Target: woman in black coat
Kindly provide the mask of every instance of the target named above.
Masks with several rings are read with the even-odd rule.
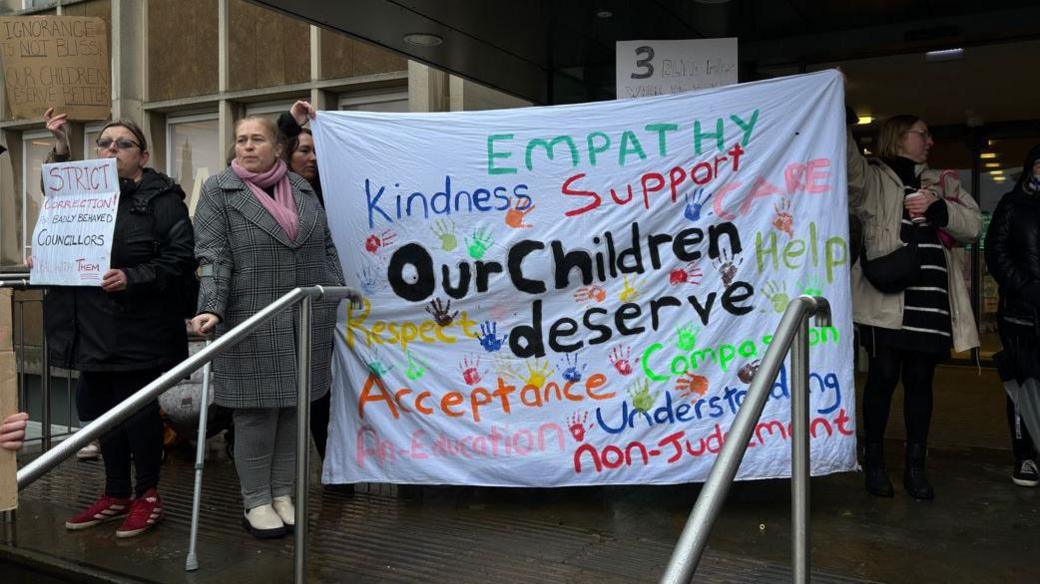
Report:
[[[50,286],[44,301],[44,318],[51,364],[79,371],[76,398],[80,420],[94,420],[160,376],[166,369],[188,357],[184,312],[189,280],[195,267],[193,230],[184,201],[184,191],[169,177],[145,166],[149,159],[146,137],[136,124],[122,119],[105,125],[97,141],[97,157],[116,159],[120,190],[109,269],[103,276],[101,286]],[[163,430],[157,401],[153,401],[100,440],[106,475],[105,495],[83,512],[65,522],[68,530],[84,529],[110,520],[124,519],[115,536],[129,538],[150,529],[163,518],[162,503],[156,491],[163,446]],[[54,115],[50,108],[43,117],[56,142],[48,161],[67,161],[70,157],[65,114]],[[136,486],[131,492],[131,466],[135,470]]]
[[[1028,378],[1040,379],[1040,263],[1040,144],[1028,153],[1021,176],[1014,189],[1002,198],[992,218],[985,242],[985,256],[989,272],[999,284],[998,326],[1004,350],[1000,360],[1002,372],[1021,380]],[[1012,477],[1015,484],[1035,488],[1040,482],[1035,445],[1017,413],[1014,402],[1008,396],[1006,408],[1012,439],[1015,464]]]

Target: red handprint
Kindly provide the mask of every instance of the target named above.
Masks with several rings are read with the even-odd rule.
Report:
[[[623,346],[619,347],[614,347],[608,357],[610,362],[620,374],[627,376],[631,374],[633,370],[630,359],[631,355],[631,348],[628,346]]]
[[[793,237],[793,217],[791,213],[791,203],[790,199],[784,198],[780,202],[774,205],[774,209],[776,214],[772,224],[776,229],[786,234],[790,237]]]
[[[370,253],[375,254],[382,248],[389,247],[396,238],[396,233],[389,230],[385,230],[378,236],[375,234],[370,235],[365,241],[365,249]]]
[[[680,285],[684,283],[689,283],[693,285],[698,285],[701,281],[703,274],[696,262],[691,262],[684,267],[672,269],[669,275],[669,281],[671,285]]]
[[[692,398],[695,396],[703,396],[707,391],[709,387],[709,383],[707,378],[703,376],[697,375],[691,372],[687,372],[686,374],[678,379],[675,386],[676,390],[682,398]]]
[[[586,425],[588,418],[588,411],[582,410],[574,413],[565,420],[565,422],[574,439],[578,442],[584,441],[586,431],[593,428],[593,424]]]
[[[574,296],[575,300],[579,302],[603,302],[606,297],[606,292],[605,288],[599,285],[592,285],[579,288],[575,291]]]
[[[480,382],[482,378],[482,374],[480,370],[479,371],[480,359],[478,355],[472,362],[467,355],[459,364],[459,369],[463,376],[464,382],[468,385],[473,386]]]

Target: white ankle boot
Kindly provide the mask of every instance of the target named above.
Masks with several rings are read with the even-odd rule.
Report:
[[[256,537],[262,539],[279,537],[285,534],[286,527],[279,514],[270,503],[247,510],[244,515],[243,524],[247,531]]]
[[[282,520],[287,529],[292,530],[295,523],[295,508],[290,496],[273,497],[272,505],[274,510]]]

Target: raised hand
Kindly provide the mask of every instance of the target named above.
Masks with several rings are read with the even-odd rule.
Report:
[[[501,338],[497,338],[497,322],[486,320],[480,324],[480,334],[476,337],[483,349],[488,352],[497,352],[501,349],[503,344],[508,338],[508,333]]]
[[[55,152],[62,155],[70,153],[68,136],[69,130],[69,126],[67,120],[67,114],[63,113],[54,115],[54,108],[52,107],[46,110],[43,116],[46,128],[51,133],[55,140]]]
[[[310,119],[314,119],[317,113],[314,107],[308,102],[304,100],[297,100],[291,107],[289,112],[300,127],[304,126]]]
[[[435,298],[425,309],[428,313],[432,315],[435,321],[439,326],[444,327],[449,326],[458,315],[460,311],[456,310],[454,313],[450,313],[451,309],[451,299],[447,300],[446,304],[442,304],[439,298]]]

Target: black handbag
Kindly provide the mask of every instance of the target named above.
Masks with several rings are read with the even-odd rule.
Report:
[[[910,242],[887,254],[873,259],[868,259],[865,253],[861,253],[860,260],[863,273],[866,278],[875,288],[884,293],[889,294],[901,292],[914,283],[920,275],[920,262],[918,258],[918,247],[916,235]]]

